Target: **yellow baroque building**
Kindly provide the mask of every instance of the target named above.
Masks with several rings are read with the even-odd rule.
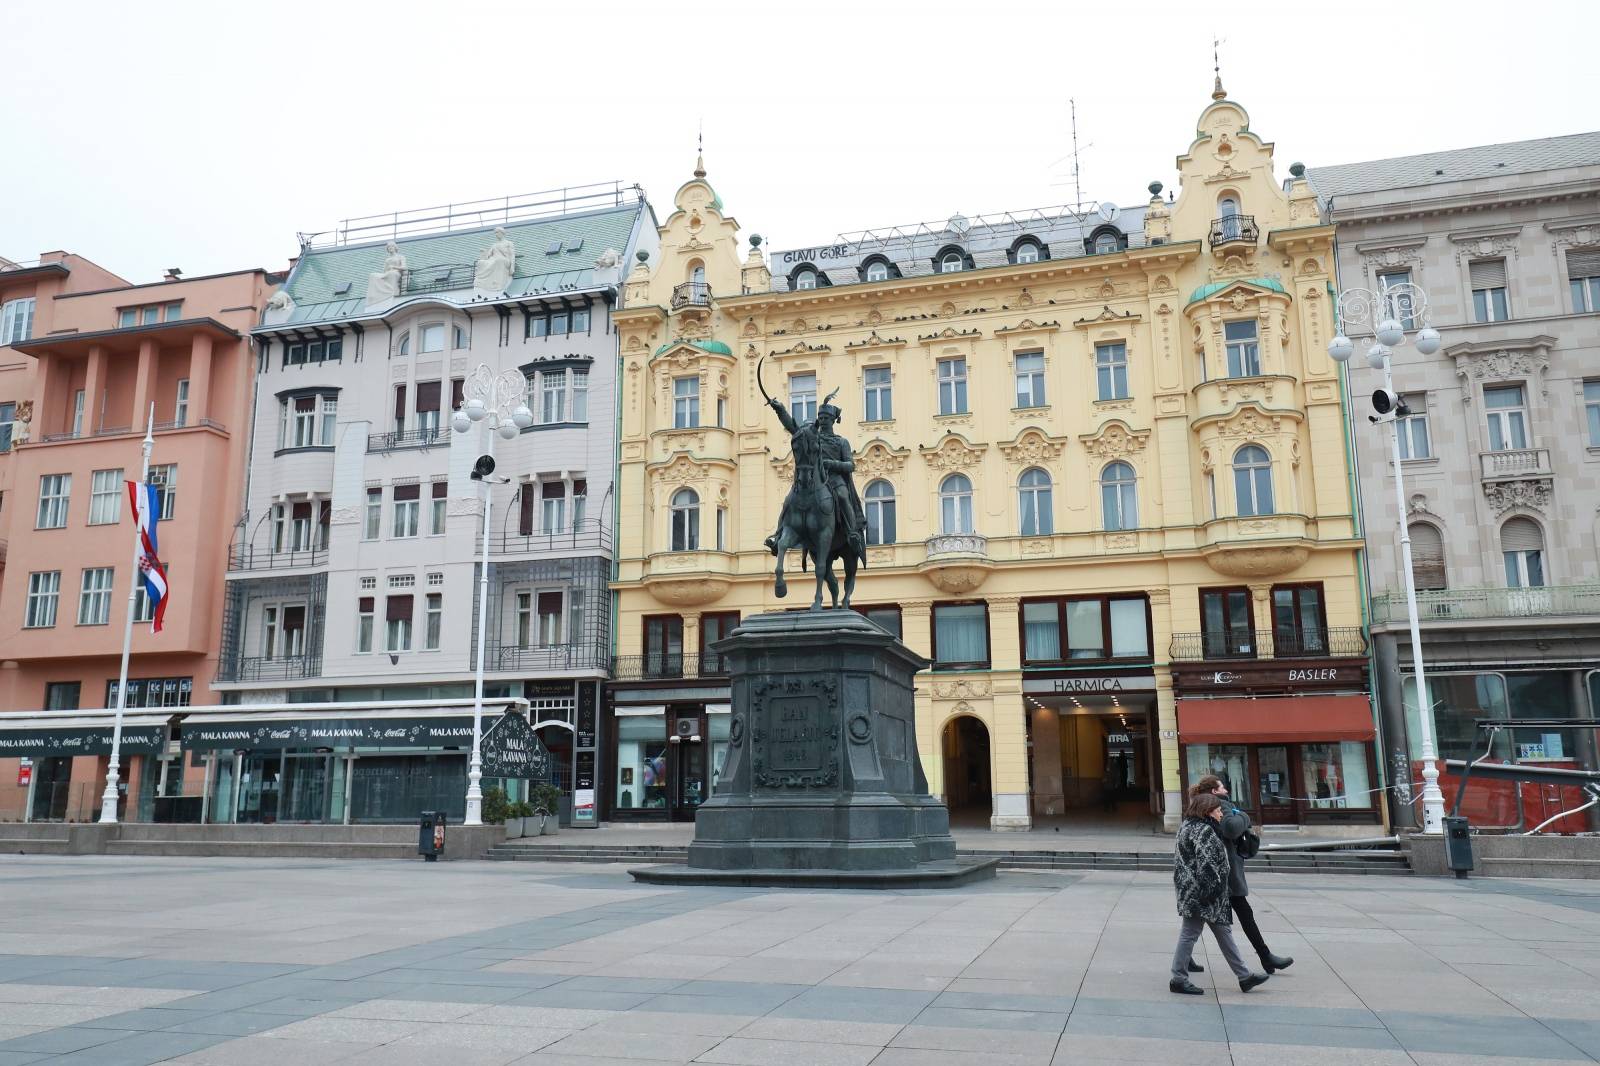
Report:
[[[1177,823],[1185,784],[1215,771],[1265,824],[1371,823],[1379,820],[1358,573],[1359,544],[1339,368],[1329,360],[1333,242],[1298,166],[1284,185],[1273,174],[1273,151],[1219,84],[1177,169],[1180,192],[1131,209],[1080,205],[869,231],[817,247],[771,252],[753,235],[741,255],[739,228],[699,164],[628,280],[619,313],[618,653],[609,693],[600,798],[606,818],[688,818],[714,788],[730,734],[729,686],[713,644],[750,613],[808,607],[814,583],[791,552],[788,599],[775,597],[769,537],[793,477],[788,437],[763,401],[762,386],[804,420],[835,390],[868,520],[869,558],[852,603],[932,662],[917,683],[917,740],[932,792],[945,796],[956,819],[1014,831],[1063,819]]]

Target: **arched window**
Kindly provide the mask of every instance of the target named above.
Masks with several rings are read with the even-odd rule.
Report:
[[[867,486],[864,497],[867,527],[866,540],[869,545],[893,544],[896,539],[896,515],[894,489],[890,482],[880,479],[872,482]]]
[[[1119,239],[1114,233],[1107,231],[1099,234],[1094,238],[1094,250],[1095,254],[1113,253],[1119,250]]]
[[[1234,468],[1237,514],[1242,517],[1275,514],[1270,456],[1264,449],[1256,445],[1246,445],[1235,453],[1233,463]]]
[[[869,282],[878,282],[888,280],[890,273],[888,264],[883,259],[873,259],[865,266],[864,281]]]
[[[1119,461],[1108,464],[1103,470],[1101,477],[1103,524],[1105,531],[1131,530],[1138,528],[1136,477],[1133,468],[1127,463]]]
[[[1020,517],[1020,533],[1025,536],[1039,536],[1053,534],[1053,514],[1051,480],[1047,472],[1038,468],[1030,468],[1022,473],[1018,482]]]
[[[1039,242],[1029,237],[1024,237],[1015,243],[1012,250],[1012,261],[1017,264],[1030,264],[1039,262],[1045,258],[1042,248]]]
[[[941,522],[941,532],[945,534],[969,534],[973,532],[972,487],[970,480],[963,474],[951,474],[940,484]]]
[[[1241,232],[1239,218],[1239,202],[1233,195],[1224,195],[1219,202],[1219,212],[1222,230],[1221,235],[1223,240],[1230,240],[1239,239]]]
[[[1419,522],[1407,526],[1410,538],[1415,586],[1417,590],[1442,590],[1448,587],[1444,552],[1441,534],[1437,528],[1431,524]]]
[[[696,261],[691,264],[689,275],[689,281],[695,285],[705,285],[705,266],[701,261]]]
[[[804,268],[795,272],[793,288],[797,290],[814,290],[817,286],[817,275],[815,270],[808,268]]]
[[[693,489],[683,488],[673,494],[670,501],[671,521],[671,551],[689,551],[698,550],[699,530],[699,497]]]
[[[962,271],[964,265],[964,257],[961,251],[957,249],[950,249],[940,254],[938,263],[939,273],[950,273]]]
[[[408,331],[402,333],[399,339],[397,350],[397,354],[402,357],[410,355],[410,333]]]
[[[1546,583],[1542,554],[1543,544],[1542,531],[1536,522],[1524,517],[1513,517],[1502,526],[1500,535],[1507,587],[1512,588],[1543,587]]]

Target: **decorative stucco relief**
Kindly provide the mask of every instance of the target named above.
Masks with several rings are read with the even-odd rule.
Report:
[[[1121,459],[1130,457],[1144,450],[1149,440],[1149,430],[1134,430],[1118,419],[1107,423],[1095,434],[1083,435],[1079,438],[1090,455],[1103,460]]]
[[[933,471],[963,471],[971,469],[980,463],[988,445],[972,445],[958,434],[950,433],[945,436],[937,446],[931,448],[924,446],[919,449],[923,458]]]
[[[1023,465],[1032,465],[1048,463],[1059,459],[1068,441],[1066,437],[1051,437],[1035,426],[1024,429],[1014,440],[997,445],[1009,463]]]
[[[1550,479],[1529,479],[1514,481],[1504,481],[1485,484],[1484,490],[1488,503],[1497,517],[1513,509],[1529,509],[1545,514],[1550,506],[1554,486]]]

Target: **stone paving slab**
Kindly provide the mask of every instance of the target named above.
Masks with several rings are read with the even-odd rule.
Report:
[[[1065,1066],[1115,1062],[1295,1066],[1512,1066],[1600,1061],[1600,888],[1595,882],[1440,881],[1251,874],[1253,895],[1268,940],[1297,963],[1245,996],[1206,940],[1199,948],[1201,997],[1173,997],[1164,986],[1176,925],[1169,877],[1155,872],[1098,871],[1066,877],[1004,872],[994,882],[951,891],[833,892],[638,886],[613,867],[460,862],[429,867],[375,861],[0,857],[0,891],[10,906],[0,926],[0,1066],[38,1062],[68,1066],[379,1064],[390,1066],[582,1066],[722,1063],[728,1066]],[[117,911],[138,921],[103,921],[107,883],[115,883]]]

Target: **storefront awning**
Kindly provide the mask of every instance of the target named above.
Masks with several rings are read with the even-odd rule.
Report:
[[[471,748],[473,738],[472,701],[462,701],[454,705],[437,706],[364,708],[360,705],[304,705],[304,710],[263,711],[255,708],[243,713],[216,711],[190,714],[181,722],[180,740],[183,750],[268,750],[302,748],[382,747],[387,748]],[[482,727],[486,734],[506,710],[509,701],[499,700],[484,703]]]
[[[1251,699],[1179,699],[1177,705],[1180,743],[1298,743],[1340,741],[1370,741],[1376,736],[1369,697],[1357,695],[1310,695]]]
[[[44,716],[0,719],[0,757],[47,757],[110,754],[115,721],[109,716],[79,716]],[[129,754],[145,754],[159,752],[164,747],[167,733],[167,716],[135,715],[124,715],[120,751]]]

